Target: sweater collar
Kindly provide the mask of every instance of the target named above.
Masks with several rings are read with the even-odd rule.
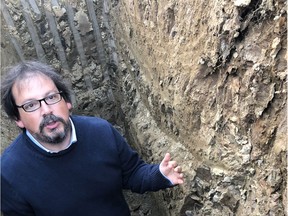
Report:
[[[28,130],[26,130],[26,135],[30,138],[33,143],[42,149],[49,153],[57,153],[59,152],[52,151],[46,148],[36,140]],[[71,137],[70,142],[66,149],[63,150],[65,150],[69,148],[73,143],[77,142],[77,139],[75,127],[72,120],[70,119],[72,118],[69,118],[71,125],[72,129],[71,133]]]

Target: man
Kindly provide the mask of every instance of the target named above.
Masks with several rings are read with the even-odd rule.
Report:
[[[50,67],[39,62],[30,61],[11,67],[1,84],[2,106],[8,115],[23,131],[2,154],[1,161],[1,209],[4,215],[31,216],[29,215],[46,216],[127,216],[131,214],[122,193],[122,189],[129,189],[135,192],[142,193],[146,191],[155,191],[183,183],[183,174],[180,167],[175,162],[170,160],[170,154],[166,154],[160,165],[146,164],[129,146],[121,135],[106,121],[97,117],[77,116],[69,115],[72,108],[70,90],[63,80],[63,78]]]

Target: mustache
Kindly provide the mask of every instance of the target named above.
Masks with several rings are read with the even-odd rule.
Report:
[[[43,120],[41,121],[40,126],[40,131],[43,131],[44,127],[50,123],[53,122],[59,121],[63,123],[64,124],[66,124],[64,120],[65,119],[63,119],[60,117],[55,116],[55,115],[52,114],[50,115],[45,116]]]

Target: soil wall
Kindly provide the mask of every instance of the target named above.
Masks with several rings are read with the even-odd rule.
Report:
[[[178,215],[182,216],[199,215],[287,215],[287,20],[287,1],[253,0],[217,1],[183,0],[175,1],[101,0],[61,1],[7,0],[1,2],[1,17],[3,21],[1,27],[1,68],[20,60],[37,59],[51,64],[68,79],[74,90],[74,113],[99,116],[108,120],[117,127],[147,162],[158,163],[167,151],[182,165],[185,172],[186,181],[184,185],[163,191],[138,195],[125,192],[133,215]],[[16,132],[17,128],[8,126],[4,113],[2,114],[1,127],[2,148],[8,145]]]

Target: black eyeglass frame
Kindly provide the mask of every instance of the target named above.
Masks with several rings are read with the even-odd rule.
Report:
[[[42,102],[43,101],[48,105],[52,105],[57,103],[61,101],[63,97],[62,96],[62,92],[60,91],[61,92],[54,93],[47,96],[41,99],[37,100],[33,100],[28,102],[24,104],[19,106],[20,105],[16,105],[17,108],[21,108],[26,112],[33,112],[39,109],[42,105],[41,101]],[[24,108],[25,106],[26,105],[32,102],[35,102],[33,101],[37,101],[39,105],[39,107],[37,107],[37,108],[30,111],[29,111]],[[56,95],[58,95],[59,93],[60,97],[58,101],[51,103],[47,102],[46,99],[47,101],[49,97]]]

